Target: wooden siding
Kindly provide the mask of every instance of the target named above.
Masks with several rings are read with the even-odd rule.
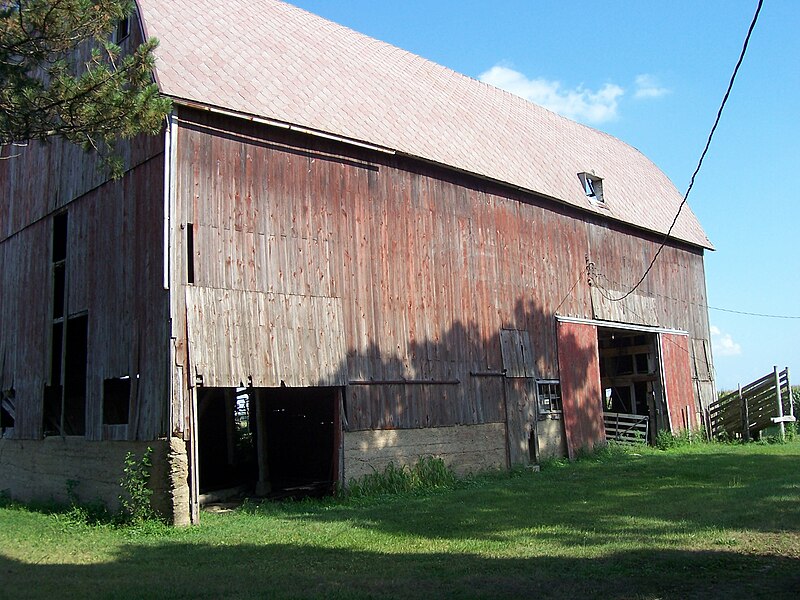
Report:
[[[662,334],[661,333],[661,347],[662,359],[670,424],[672,432],[677,432],[687,428],[691,429],[697,426],[697,420],[692,381],[690,348],[688,335]]]
[[[336,298],[241,291],[190,286],[186,288],[191,372],[196,377],[202,377],[203,386],[234,388],[248,385],[254,387],[318,387],[347,385],[347,378],[343,368],[345,356],[341,300]]]
[[[533,372],[539,378],[559,378],[555,314],[592,318],[592,300],[587,278],[587,256],[607,280],[625,286],[644,269],[661,240],[551,202],[405,158],[342,146],[338,143],[181,108],[177,148],[176,217],[172,222],[172,313],[177,365],[187,371],[185,293],[191,264],[194,286],[251,292],[341,298],[346,361],[340,368],[355,385],[347,390],[347,416],[350,429],[400,428],[505,422],[503,378],[473,374],[499,373],[503,365],[500,338],[502,328],[528,332],[534,353]],[[652,300],[659,325],[689,330],[695,338],[708,338],[701,249],[668,246],[640,292]],[[186,251],[190,236],[195,252],[190,262]],[[176,390],[173,401],[180,404],[182,391]]]
[[[3,193],[4,202],[0,202],[0,242],[12,236],[65,206],[72,201],[105,184],[108,178],[108,172],[93,153],[87,153],[78,146],[54,137],[46,143],[32,142],[22,146],[3,146],[0,150],[0,189]],[[163,138],[159,136],[139,136],[135,138],[118,142],[115,150],[122,160],[126,170],[133,170],[160,152],[163,147]],[[137,20],[134,14],[131,18],[131,35],[120,44],[123,52],[138,46],[142,40]],[[86,59],[92,49],[87,43],[78,50],[77,60]],[[153,182],[160,187],[162,182]]]
[[[594,446],[605,442],[605,432],[603,420],[602,392],[599,365],[597,327],[593,325],[575,323],[562,322],[558,323],[558,349],[561,380],[562,406],[569,459],[574,459],[580,450],[592,450]]]
[[[135,164],[119,182],[105,182],[93,159],[77,148],[55,141],[48,145],[31,144],[19,158],[0,162],[0,184],[8,201],[0,206],[0,290],[0,385],[16,389],[14,438],[41,438],[43,389],[49,383],[53,290],[52,242],[54,213],[67,211],[66,316],[88,315],[86,416],[86,437],[149,440],[168,433],[165,421],[168,365],[166,351],[168,336],[167,292],[163,288],[163,138],[140,138],[121,148],[122,154]],[[103,380],[125,376],[132,378],[128,426],[103,427]]]
[[[45,349],[49,339],[50,307],[47,290],[51,289],[49,252],[51,231],[48,222],[40,221],[21,234],[0,243],[0,305],[0,390],[14,389],[16,415],[14,437],[24,439],[40,437],[42,422],[42,397],[46,373],[49,367],[49,356]],[[31,251],[40,247],[40,252]]]
[[[591,286],[591,294],[594,318],[600,320],[651,326],[657,326],[659,322],[655,307],[655,298],[651,298],[635,293],[625,296],[625,292],[614,289],[604,289],[598,286]]]

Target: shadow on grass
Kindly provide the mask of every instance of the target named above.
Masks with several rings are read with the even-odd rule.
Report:
[[[548,538],[562,545],[602,545],[637,544],[671,536],[730,529],[769,533],[796,532],[800,527],[800,478],[796,456],[724,454],[674,455],[615,458],[609,461],[589,461],[562,469],[555,467],[540,474],[530,474],[442,494],[359,507],[344,506],[325,511],[299,509],[294,518],[328,522],[346,519],[359,526],[401,535],[414,535],[429,539],[506,539],[513,531],[534,532],[539,539]],[[292,507],[286,507],[287,517],[292,518]]]
[[[794,597],[800,583],[800,563],[797,559],[743,555],[727,552],[635,551],[591,559],[545,557],[525,559],[482,558],[471,555],[423,554],[386,554],[285,545],[225,547],[166,543],[152,546],[131,546],[108,563],[88,565],[57,565],[25,564],[0,557],[3,591],[16,598],[65,597],[154,598],[346,597],[503,598],[529,597],[572,598],[679,598]]]

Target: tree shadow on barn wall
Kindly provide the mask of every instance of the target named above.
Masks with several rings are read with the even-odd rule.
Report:
[[[505,368],[500,337],[501,329],[513,329],[526,332],[530,337],[533,356],[525,358],[532,365],[535,378],[559,380],[558,343],[555,316],[535,298],[517,300],[508,314],[497,313],[492,319],[496,324],[489,328],[463,318],[447,323],[435,315],[429,315],[430,323],[441,323],[443,329],[434,329],[422,337],[415,331],[390,332],[381,339],[381,332],[368,332],[371,342],[359,351],[349,347],[347,361],[334,367],[352,384],[348,387],[346,413],[350,430],[381,429],[404,429],[505,422],[504,382]],[[592,363],[597,361],[596,353],[590,348],[585,352],[571,356],[570,371],[577,378],[591,371]],[[581,341],[569,334],[560,341],[579,348]],[[582,426],[597,428],[597,423],[587,423]],[[599,395],[595,400],[599,410],[601,406]],[[594,436],[603,434],[595,430]]]

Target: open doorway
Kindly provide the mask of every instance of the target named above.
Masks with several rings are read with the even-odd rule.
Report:
[[[601,382],[607,433],[611,438],[616,430],[628,440],[632,436],[640,436],[653,444],[660,429],[669,429],[667,409],[665,405],[658,349],[658,338],[656,333],[606,327],[598,327],[598,345]],[[609,412],[616,417],[609,418]]]
[[[201,502],[212,502],[233,497],[261,496],[270,497],[289,497],[318,496],[332,493],[339,475],[340,418],[339,414],[340,388],[281,388],[199,388],[197,396],[198,432],[198,471]]]

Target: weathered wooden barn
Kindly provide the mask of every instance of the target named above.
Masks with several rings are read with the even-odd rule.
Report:
[[[162,92],[176,103],[162,136],[138,139],[124,148],[127,170],[122,180],[110,181],[91,156],[59,141],[17,149],[21,156],[0,162],[0,388],[1,394],[0,489],[22,498],[64,497],[68,483],[83,498],[115,499],[125,451],[154,447],[156,500],[178,521],[196,517],[201,493],[242,485],[259,493],[334,484],[397,463],[436,454],[460,471],[534,463],[544,456],[573,455],[606,439],[605,412],[647,418],[647,434],[698,426],[713,389],[703,257],[711,245],[691,210],[685,208],[653,268],[635,293],[618,300],[640,277],[664,238],[682,197],[664,174],[635,148],[531,103],[276,0],[140,0],[123,48],[152,35],[160,40],[155,78]]]

